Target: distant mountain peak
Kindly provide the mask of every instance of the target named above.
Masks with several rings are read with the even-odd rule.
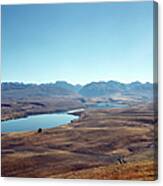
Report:
[[[130,84],[136,85],[140,85],[143,84],[139,81],[133,81],[135,82],[131,82]]]

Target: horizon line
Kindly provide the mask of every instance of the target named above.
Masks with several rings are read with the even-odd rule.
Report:
[[[142,84],[150,83],[151,84],[156,83],[154,82],[147,81],[141,82],[143,81],[138,80],[127,82],[123,82],[116,80],[107,80],[91,81],[89,82],[84,84],[82,83],[83,84],[79,83],[72,83],[68,81],[64,80],[55,80],[57,81],[49,82],[41,82],[43,83],[39,82],[41,83],[37,82],[31,82],[15,81],[1,81],[1,84],[6,83],[12,83],[27,84],[33,84],[37,85],[46,84],[54,84],[58,82],[65,82],[67,83],[76,86],[74,85],[79,85],[83,86],[91,83],[95,83],[106,82],[104,83],[112,81],[117,82],[124,84],[129,84],[133,83],[138,82]]]

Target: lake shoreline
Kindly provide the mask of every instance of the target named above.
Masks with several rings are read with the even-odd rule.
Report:
[[[41,112],[33,113],[35,112],[31,113],[23,113],[22,115],[13,117],[14,116],[9,117],[5,119],[1,118],[1,123],[7,121],[11,120],[15,120],[19,119],[28,118],[30,116],[34,116],[48,114],[53,114],[66,113],[74,115],[76,115],[80,116],[81,113],[77,112],[71,113],[67,113],[73,109],[69,110],[68,108],[68,110],[64,110],[56,111],[58,110],[54,111],[49,111]],[[79,109],[81,108],[76,108],[73,110]]]
[[[5,119],[1,119],[1,123],[9,121],[9,122],[12,121],[21,119],[25,119],[29,117],[36,116],[48,115],[49,113],[49,115],[54,114],[65,114],[77,116],[79,117],[77,119],[73,119],[68,122],[61,124],[62,125],[67,125],[74,122],[74,121],[79,120],[85,115],[86,115],[86,111],[89,112],[89,110],[101,110],[105,109],[109,110],[114,109],[125,109],[122,107],[117,107],[119,108],[113,107],[100,108],[102,107],[98,108],[98,106],[96,109],[91,107],[89,108],[88,106],[87,108],[83,107],[77,107],[79,108],[67,109],[57,109],[54,111],[49,111],[33,112],[29,112],[23,113],[21,116],[21,112],[19,116],[18,115],[14,117],[12,116],[9,118]],[[26,132],[30,131],[34,131],[38,129],[34,129],[32,130],[28,130],[16,131],[18,130],[14,131],[4,131],[8,133],[11,132],[22,132],[26,131]],[[49,127],[45,127],[45,128],[40,126],[40,128],[47,129],[49,129]],[[5,125],[8,123],[4,124]],[[51,127],[54,128],[55,128],[55,127]],[[55,126],[57,127],[59,126]],[[39,129],[39,126],[38,127]]]
[[[64,112],[56,112],[40,114],[27,115],[29,116],[14,119],[8,120],[1,122],[2,123],[1,130],[2,133],[21,132],[30,132],[38,130],[38,128],[46,129],[55,128],[62,125],[67,125],[76,121],[79,119],[83,112],[83,109],[81,112],[81,109],[73,109],[75,110],[71,110]],[[15,129],[15,130],[13,129],[14,127]],[[33,123],[32,125],[30,124]],[[43,124],[44,123],[46,124]]]

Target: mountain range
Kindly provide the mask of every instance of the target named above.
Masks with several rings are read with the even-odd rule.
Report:
[[[105,96],[110,97],[114,95],[135,95],[139,96],[151,97],[153,93],[153,84],[148,82],[146,83],[142,83],[138,81],[130,83],[123,83],[116,81],[111,80],[106,82],[102,81],[98,82],[92,82],[83,86],[78,84],[79,85],[73,85],[65,81],[57,81],[56,83],[38,84],[27,84],[15,82],[5,82],[1,84],[2,94],[2,100],[4,96],[8,98],[13,97],[19,98],[23,97],[40,96],[40,97],[45,96],[77,96],[92,97],[96,97]]]

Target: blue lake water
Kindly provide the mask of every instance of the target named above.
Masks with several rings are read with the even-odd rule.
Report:
[[[100,102],[102,103],[98,103],[91,105],[89,105],[88,108],[95,109],[100,109],[115,108],[126,108],[129,106],[127,104],[115,103],[106,103]]]
[[[55,113],[53,114],[43,114],[31,116],[29,116],[25,118],[18,119],[5,121],[1,122],[1,132],[7,132],[24,131],[29,131],[38,130],[38,128],[51,128],[56,127],[63,124],[69,123],[72,121],[70,120],[78,119],[78,116],[72,115],[73,114],[61,113]]]
[[[59,126],[63,124],[66,124],[71,122],[71,120],[77,119],[80,117],[73,115],[73,112],[78,110],[74,110],[72,111],[67,112],[69,113],[61,113],[47,114],[43,114],[31,116],[29,116],[25,118],[18,119],[5,121],[1,122],[1,131],[3,132],[7,132],[26,131],[30,131],[37,130],[40,128],[51,128]],[[124,108],[128,107],[128,105],[116,103],[96,103],[96,104],[88,106],[88,109],[94,109],[113,108]],[[78,109],[81,110],[85,110],[83,109]]]

